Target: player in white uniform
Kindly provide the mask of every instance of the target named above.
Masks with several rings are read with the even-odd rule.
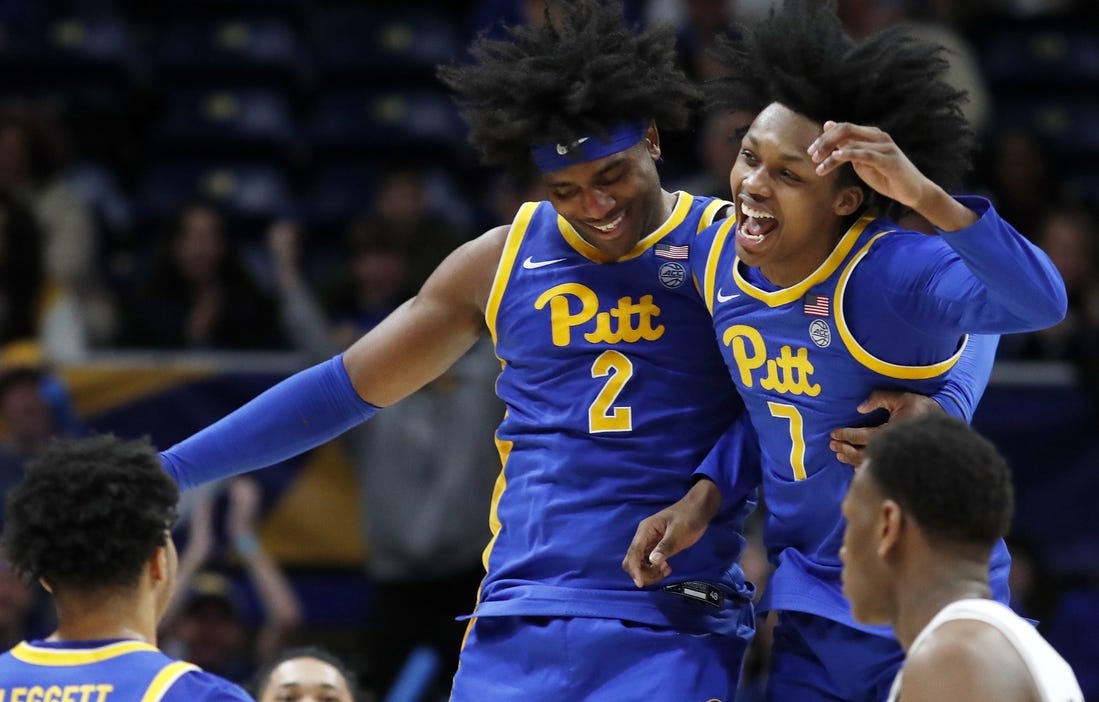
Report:
[[[847,522],[841,550],[844,592],[859,623],[890,624],[907,656],[888,697],[889,702],[940,702],[959,699],[971,702],[1083,702],[1083,695],[1070,667],[1030,624],[1002,604],[989,600],[988,572],[992,545],[1009,530],[1013,509],[1012,477],[1005,461],[992,444],[962,422],[944,416],[926,416],[896,424],[873,438],[842,505]]]

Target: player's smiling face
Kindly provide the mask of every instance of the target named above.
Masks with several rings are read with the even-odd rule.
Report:
[[[843,184],[838,169],[824,176],[817,175],[806,150],[822,131],[822,125],[778,103],[772,103],[756,117],[742,141],[740,152],[730,174],[730,185],[737,209],[738,224],[735,244],[738,256],[749,265],[758,267],[770,282],[783,287],[792,286],[810,275],[827,257],[842,234],[844,218],[856,211],[863,201],[859,187]]]
[[[558,213],[562,215],[586,241],[596,248],[614,258],[618,258],[630,252],[640,239],[652,232],[669,216],[655,163],[660,154],[658,136],[654,127],[650,126],[645,138],[630,148],[596,160],[580,163],[545,174],[544,181],[549,193],[549,199]]]

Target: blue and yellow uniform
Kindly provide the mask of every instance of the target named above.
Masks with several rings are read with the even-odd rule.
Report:
[[[638,522],[682,497],[693,472],[743,409],[713,340],[709,317],[688,271],[688,257],[698,235],[728,202],[679,193],[671,217],[624,256],[612,261],[588,243],[546,202],[524,204],[510,229],[485,314],[503,368],[496,387],[508,410],[496,436],[503,466],[495,488],[490,519],[492,538],[484,554],[486,572],[469,637],[478,645],[465,647],[454,689],[454,700],[550,698],[558,693],[575,700],[578,688],[587,687],[589,699],[728,699],[739,675],[739,659],[753,632],[752,589],[737,564],[743,545],[740,525],[756,486],[726,504],[701,542],[677,558],[671,585],[638,590],[620,566]],[[512,681],[531,672],[523,668],[524,652],[537,649],[546,674],[538,689],[517,689]],[[637,663],[639,645],[651,654],[644,671],[627,669]],[[559,652],[561,666],[547,666],[544,648]],[[740,461],[736,450],[723,454],[723,460]],[[517,666],[512,676],[502,662]]]
[[[829,432],[836,427],[866,424],[856,408],[875,388],[894,388],[929,395],[942,390],[946,373],[957,363],[968,341],[965,332],[996,334],[1039,328],[1057,322],[1064,287],[1050,261],[997,215],[986,201],[974,198],[963,201],[982,216],[976,224],[959,232],[929,237],[868,216],[856,221],[818,270],[793,287],[779,288],[737,259],[734,242],[736,223],[728,219],[704,233],[692,258],[722,351],[760,440],[763,494],[768,510],[764,541],[775,569],[763,601],[766,608],[780,611],[769,699],[792,701],[807,699],[883,700],[903,655],[887,628],[862,626],[853,620],[841,587],[839,550],[844,528],[840,507],[853,471],[839,462],[829,447]],[[1007,603],[1010,559],[1002,540],[993,553],[991,579],[994,598]],[[818,659],[821,670],[791,662],[795,658]],[[843,626],[833,631],[812,616]],[[747,475],[723,478],[751,482]]]
[[[77,642],[22,642],[0,657],[0,702],[239,702],[253,699],[236,685],[203,671],[193,664],[171,659],[149,643],[131,640]]]

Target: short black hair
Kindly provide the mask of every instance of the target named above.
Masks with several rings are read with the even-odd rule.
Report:
[[[269,683],[273,671],[284,662],[300,658],[314,658],[330,665],[336,669],[344,679],[348,687],[354,702],[362,702],[365,698],[362,690],[359,686],[356,675],[345,662],[334,654],[325,649],[315,646],[292,647],[283,651],[273,660],[261,667],[255,674],[249,687],[249,692],[258,700]]]
[[[652,118],[660,128],[684,129],[702,96],[700,89],[686,77],[678,61],[674,31],[670,26],[655,26],[641,30],[627,25],[620,1],[577,0],[551,3],[562,10],[561,22],[555,25],[548,6],[542,26],[522,25],[507,28],[508,40],[495,40],[482,35],[469,47],[474,63],[439,67],[438,76],[452,90],[470,129],[469,139],[487,164],[504,166],[519,174],[531,168],[530,148],[535,144],[570,141],[587,134],[603,135],[620,123]]]
[[[888,28],[856,42],[846,32],[830,1],[785,0],[781,7],[772,10],[769,17],[751,26],[743,26],[719,39],[713,54],[729,73],[706,84],[708,98],[715,109],[759,111],[776,102],[818,123],[829,120],[875,126],[888,133],[921,172],[949,192],[956,192],[970,168],[976,138],[961,110],[967,96],[943,80],[949,66],[939,45],[917,39],[901,27]],[[884,217],[897,218],[905,212],[902,206],[865,186],[867,206],[877,206]],[[854,178],[853,168],[847,163],[844,176]]]
[[[9,491],[2,549],[15,570],[26,577],[43,579],[56,592],[68,589],[90,591],[111,587],[136,585],[142,569],[157,547],[165,545],[171,524],[175,521],[178,487],[162,468],[159,456],[147,440],[123,441],[110,434],[74,440],[54,439],[44,452],[28,465],[24,480]]]
[[[898,503],[905,512],[911,514],[929,537],[937,540],[991,547],[1009,531],[1014,507],[1012,479],[1007,462],[993,444],[962,421],[945,415],[927,414],[888,426],[870,442],[866,450],[868,462],[859,470],[867,470],[883,496]]]

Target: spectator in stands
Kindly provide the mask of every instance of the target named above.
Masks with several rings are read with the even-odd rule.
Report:
[[[316,647],[303,647],[286,650],[258,673],[251,687],[251,692],[259,702],[306,702],[313,700],[328,702],[363,702],[363,694],[358,688],[354,674],[343,661],[327,651]]]
[[[1014,224],[1018,230],[1028,237],[1034,238],[1046,214],[1061,203],[1063,198],[1063,185],[1058,167],[1053,156],[1037,135],[1026,131],[1003,129],[992,135],[982,159],[980,181],[989,191],[988,195],[996,204],[1003,217]]]
[[[248,580],[262,607],[262,623],[258,630],[252,632],[244,620],[228,579],[212,570],[200,571],[215,559],[215,492],[209,488],[198,492],[190,506],[190,535],[179,562],[179,587],[164,619],[167,632],[165,649],[236,682],[246,681],[257,666],[272,660],[300,625],[303,617],[301,603],[286,576],[259,543],[257,524],[261,496],[258,482],[252,477],[238,477],[224,482],[228,501],[224,530],[228,538],[229,552],[241,561]]]
[[[425,173],[416,167],[399,167],[382,175],[372,208],[354,226],[358,232],[367,232],[376,237],[381,232],[397,241],[408,256],[408,289],[413,292],[419,289],[428,276],[451,251],[468,238],[468,232],[460,231],[448,218],[437,212],[429,194]]]
[[[93,214],[85,202],[65,185],[61,176],[62,159],[61,136],[51,123],[30,109],[10,106],[0,110],[0,191],[14,198],[32,212],[42,233],[41,245],[46,279],[52,290],[46,314],[55,313],[59,319],[54,323],[63,327],[49,338],[55,344],[46,351],[51,357],[76,358],[90,345],[106,345],[114,339],[117,328],[117,310],[98,271],[98,235]]]
[[[130,346],[159,349],[226,350],[268,350],[283,347],[284,343],[275,303],[245,266],[220,211],[212,203],[192,202],[182,208],[171,221],[156,250],[149,275],[130,305],[126,343]]]
[[[43,300],[43,289],[44,279],[42,257],[40,246],[41,234],[33,215],[8,194],[0,193],[0,344],[6,344],[14,340],[38,339],[38,311]]]
[[[348,231],[346,265],[335,275],[335,279],[324,291],[322,304],[332,325],[336,344],[341,348],[347,346],[383,319],[415,292],[410,283],[410,255],[403,239],[377,220],[363,218],[352,223]]]
[[[1094,218],[1084,209],[1063,209],[1053,211],[1033,234],[1035,240],[1048,255],[1062,276],[1068,293],[1069,305],[1065,319],[1055,326],[1045,330],[1016,336],[1006,340],[1005,354],[1020,359],[1081,361],[1087,357],[1099,354],[1099,267],[1096,256],[1096,242],[1099,238],[1099,229]]]

